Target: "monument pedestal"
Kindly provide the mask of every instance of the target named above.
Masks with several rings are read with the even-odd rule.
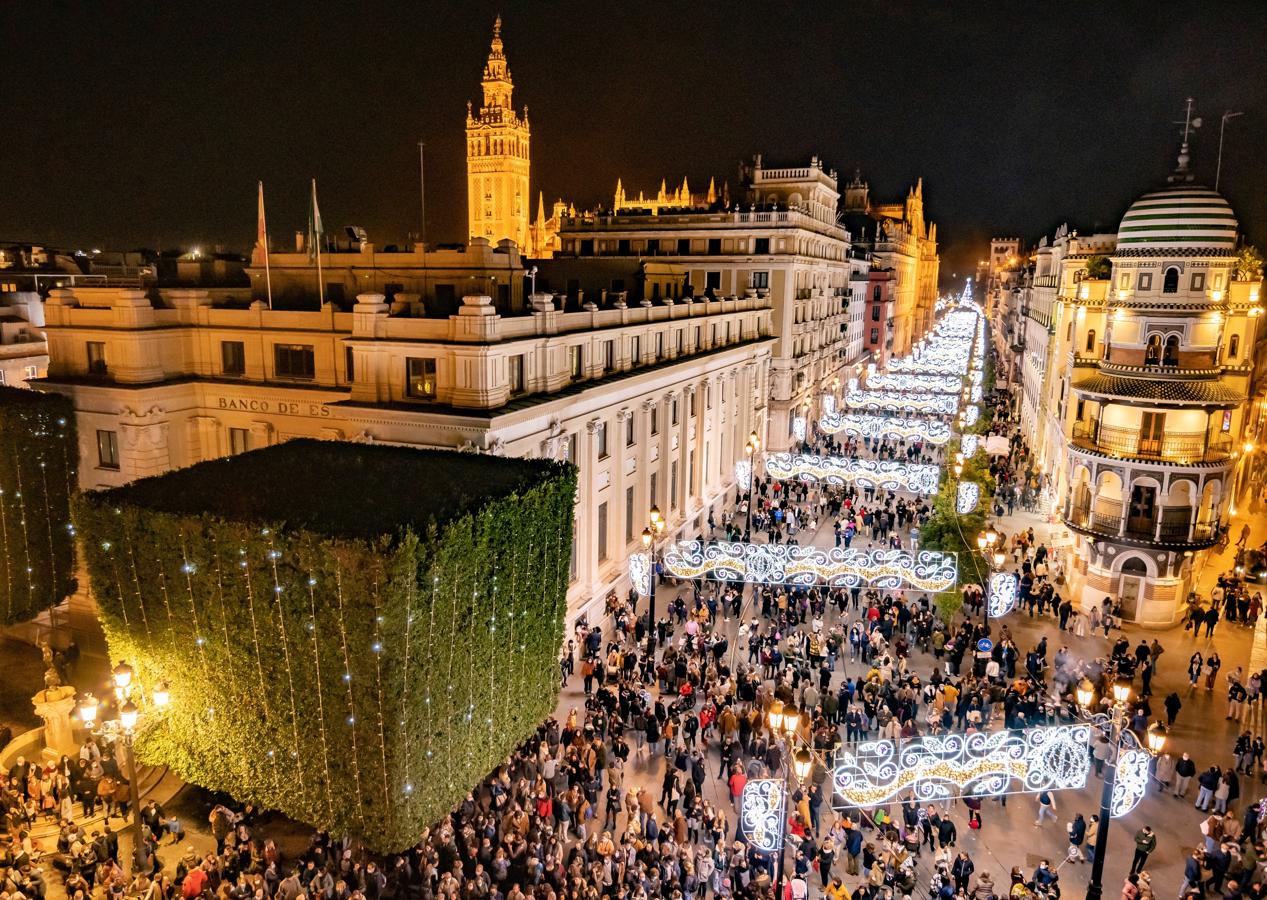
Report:
[[[70,715],[75,706],[75,689],[67,684],[59,687],[46,689],[35,694],[33,699],[34,711],[44,720],[44,756],[58,762],[63,755],[69,756],[73,759],[77,757],[79,748],[74,736]]]

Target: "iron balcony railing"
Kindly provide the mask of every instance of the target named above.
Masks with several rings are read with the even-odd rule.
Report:
[[[1156,437],[1146,436],[1137,428],[1102,425],[1095,419],[1085,422],[1076,422],[1073,427],[1072,442],[1075,446],[1116,457],[1151,460],[1180,464],[1223,461],[1230,457],[1232,448],[1230,436],[1222,435],[1212,437],[1203,432],[1166,432]]]
[[[1212,542],[1217,534],[1217,523],[1192,522],[1194,507],[1186,505],[1179,506],[1171,505],[1155,506],[1151,514],[1141,515],[1139,509],[1125,509],[1120,501],[1100,498],[1093,503],[1090,492],[1076,492],[1067,503],[1064,517],[1067,524],[1078,530],[1108,537],[1123,537],[1135,540],[1182,544]]]

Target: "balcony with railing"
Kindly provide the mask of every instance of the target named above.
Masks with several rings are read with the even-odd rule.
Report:
[[[1085,534],[1123,540],[1133,543],[1148,543],[1199,548],[1212,545],[1217,537],[1217,522],[1194,522],[1195,507],[1187,505],[1130,504],[1125,506],[1119,501],[1097,497],[1093,503],[1090,491],[1074,492],[1066,503],[1063,518],[1068,527]]]
[[[1166,432],[1156,437],[1144,435],[1139,428],[1103,425],[1096,419],[1074,422],[1071,438],[1072,444],[1076,447],[1116,458],[1144,460],[1179,465],[1192,465],[1224,462],[1231,458],[1232,450],[1231,438],[1227,435],[1212,436],[1205,432]]]

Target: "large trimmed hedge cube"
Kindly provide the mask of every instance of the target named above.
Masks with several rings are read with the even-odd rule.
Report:
[[[171,706],[146,717],[136,744],[140,760],[169,766],[184,778],[392,853],[415,843],[422,828],[444,816],[554,709],[559,687],[557,656],[563,632],[576,477],[566,463],[297,439],[275,447],[198,465],[116,489],[83,495],[78,513],[93,588],[113,657],[131,662],[143,687],[169,682]]]
[[[70,497],[77,487],[78,448],[72,404],[64,397],[24,389],[0,386],[0,626],[21,622],[62,601],[74,588],[74,535],[70,515]]]

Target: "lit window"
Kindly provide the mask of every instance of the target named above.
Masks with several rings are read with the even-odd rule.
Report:
[[[249,433],[248,429],[242,428],[229,428],[230,449],[230,453],[235,455],[249,451]]]
[[[88,374],[99,375],[103,375],[107,374],[107,365],[105,353],[105,342],[90,342],[86,342],[87,362]]]
[[[310,345],[275,344],[274,348],[275,362],[275,373],[278,377],[302,379],[313,379],[315,375],[315,363],[314,348]]]
[[[409,397],[424,399],[435,399],[437,393],[436,362],[435,358],[407,358],[407,375],[406,392]]]
[[[101,468],[116,470],[120,468],[117,435],[116,431],[97,430],[97,441],[99,464]]]

